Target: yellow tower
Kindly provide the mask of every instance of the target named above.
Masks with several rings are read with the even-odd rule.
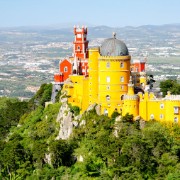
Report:
[[[100,48],[100,54],[98,64],[98,74],[99,78],[98,93],[98,102],[101,106],[101,112],[102,114],[106,114],[109,116],[115,111],[121,112],[122,108],[122,95],[127,93],[128,89],[128,85],[130,74],[130,61],[131,57],[129,55],[128,50],[124,42],[120,41],[116,37],[114,33],[114,37],[106,40],[104,42]]]
[[[97,102],[98,96],[98,63],[99,51],[99,47],[95,48],[93,48],[89,49],[89,61],[88,59],[89,67],[89,105],[96,103],[99,103]]]
[[[145,87],[147,84],[147,77],[146,72],[140,72],[140,87],[143,89],[145,89]]]
[[[123,96],[123,101],[124,99],[122,114],[123,116],[127,114],[127,113],[132,114],[134,118],[139,115],[139,96],[134,94],[134,84],[132,84],[132,79],[131,77],[128,85],[128,92],[127,94]]]

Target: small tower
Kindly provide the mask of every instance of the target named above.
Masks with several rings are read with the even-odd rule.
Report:
[[[78,25],[77,28],[75,25],[74,27],[74,31],[75,39],[73,43],[74,44],[73,51],[73,56],[80,59],[84,59],[88,58],[88,50],[87,52],[88,47],[87,34],[87,27],[82,26],[82,27],[81,29]]]
[[[138,95],[135,95],[134,92],[134,84],[132,82],[132,78],[131,76],[129,81],[128,88],[128,92],[127,94],[123,96],[123,100],[124,104],[123,102],[122,114],[123,116],[127,114],[127,113],[132,114],[133,114],[134,118],[139,115],[139,99]]]

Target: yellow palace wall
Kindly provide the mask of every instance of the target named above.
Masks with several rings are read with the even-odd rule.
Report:
[[[72,75],[69,77],[69,81],[65,82],[63,88],[67,93],[68,97],[68,102],[74,106],[78,106],[81,108],[81,112],[83,112],[92,104],[96,103],[101,105],[101,114],[108,113],[109,117],[115,111],[122,112],[122,115],[125,115],[126,113],[133,114],[134,117],[139,116],[143,119],[148,121],[153,119],[167,123],[172,123],[177,120],[180,124],[180,95],[175,96],[168,94],[165,98],[161,99],[156,98],[154,94],[152,93],[145,92],[145,94],[140,93],[135,96],[133,90],[134,86],[128,86],[130,75],[130,56],[124,56],[110,57],[100,56],[99,52],[99,48],[94,48],[89,50],[89,77],[85,77],[82,75]],[[124,101],[122,99],[124,94]],[[143,77],[143,83],[145,78]]]
[[[176,119],[179,123],[180,121],[180,99],[177,99],[178,96],[168,95],[165,98],[161,99],[156,98],[153,93],[150,93],[146,92],[143,96],[141,93],[139,94],[140,98],[139,107],[139,114],[141,117],[143,119],[148,121],[152,119],[169,124],[175,123]],[[176,108],[176,112],[175,110]]]
[[[99,78],[98,82],[98,102],[101,106],[101,112],[103,115],[106,110],[108,111],[108,115],[111,115],[115,110],[119,112],[121,112],[122,106],[122,101],[121,99],[123,94],[126,94],[128,90],[127,86],[129,81],[130,73],[130,56],[117,56],[113,57],[105,56],[99,56],[98,73]]]

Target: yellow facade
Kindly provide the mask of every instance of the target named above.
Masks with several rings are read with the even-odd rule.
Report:
[[[71,75],[69,78],[68,82],[65,83],[63,87],[63,90],[66,91],[67,96],[68,98],[68,102],[72,104],[73,106],[77,106],[80,107],[81,111],[82,112],[83,112],[88,108],[89,104],[89,95],[88,97],[89,91],[89,83],[88,79],[81,75]]]
[[[119,112],[121,112],[122,106],[122,95],[127,93],[128,89],[128,85],[130,74],[130,56],[117,56],[113,57],[105,56],[100,56],[99,59],[99,66],[98,73],[99,77],[98,90],[98,102],[101,106],[101,113],[103,114],[105,113],[111,115],[115,110]]]
[[[131,79],[128,85],[128,93],[124,95],[123,96],[123,101],[122,114],[123,116],[127,114],[128,113],[132,114],[134,118],[138,116],[139,116],[139,96],[135,94],[134,93],[134,84],[132,84],[132,80]]]
[[[134,94],[134,85],[130,77],[131,75],[134,83],[137,79],[135,85],[141,87],[146,86],[146,73],[142,72],[138,74],[134,74],[130,72],[130,61],[131,57],[127,55],[121,56],[101,56],[99,48],[90,48],[89,51],[89,78],[82,75],[70,75],[69,80],[64,83],[63,90],[67,92],[68,98],[68,102],[74,106],[78,106],[81,108],[81,112],[84,112],[91,105],[96,103],[100,105],[101,109],[101,114],[105,114],[109,116],[115,111],[122,113],[122,115],[128,114],[133,114],[134,118],[138,116],[147,121],[154,119],[161,122],[173,124],[171,123],[175,122],[180,123],[180,95],[176,95],[176,96],[168,94],[165,98],[157,98],[152,92],[148,92],[136,94]]]
[[[139,114],[141,117],[143,119],[148,121],[149,120],[155,119],[155,120],[169,124],[171,124],[175,122],[180,124],[180,96],[178,95],[168,95],[164,98],[160,99],[161,98],[156,98],[153,93],[151,93],[145,92],[144,96],[141,92],[139,95],[140,99],[139,106]]]
[[[89,67],[89,105],[96,103],[97,103],[98,95],[98,64],[99,52],[99,48],[91,48],[93,49],[89,49],[89,63],[88,61]]]

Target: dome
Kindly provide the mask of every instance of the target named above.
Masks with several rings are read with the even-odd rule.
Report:
[[[125,56],[129,55],[128,49],[125,43],[120,40],[116,39],[115,35],[115,33],[113,38],[106,39],[102,44],[100,48],[100,52],[101,56]]]

